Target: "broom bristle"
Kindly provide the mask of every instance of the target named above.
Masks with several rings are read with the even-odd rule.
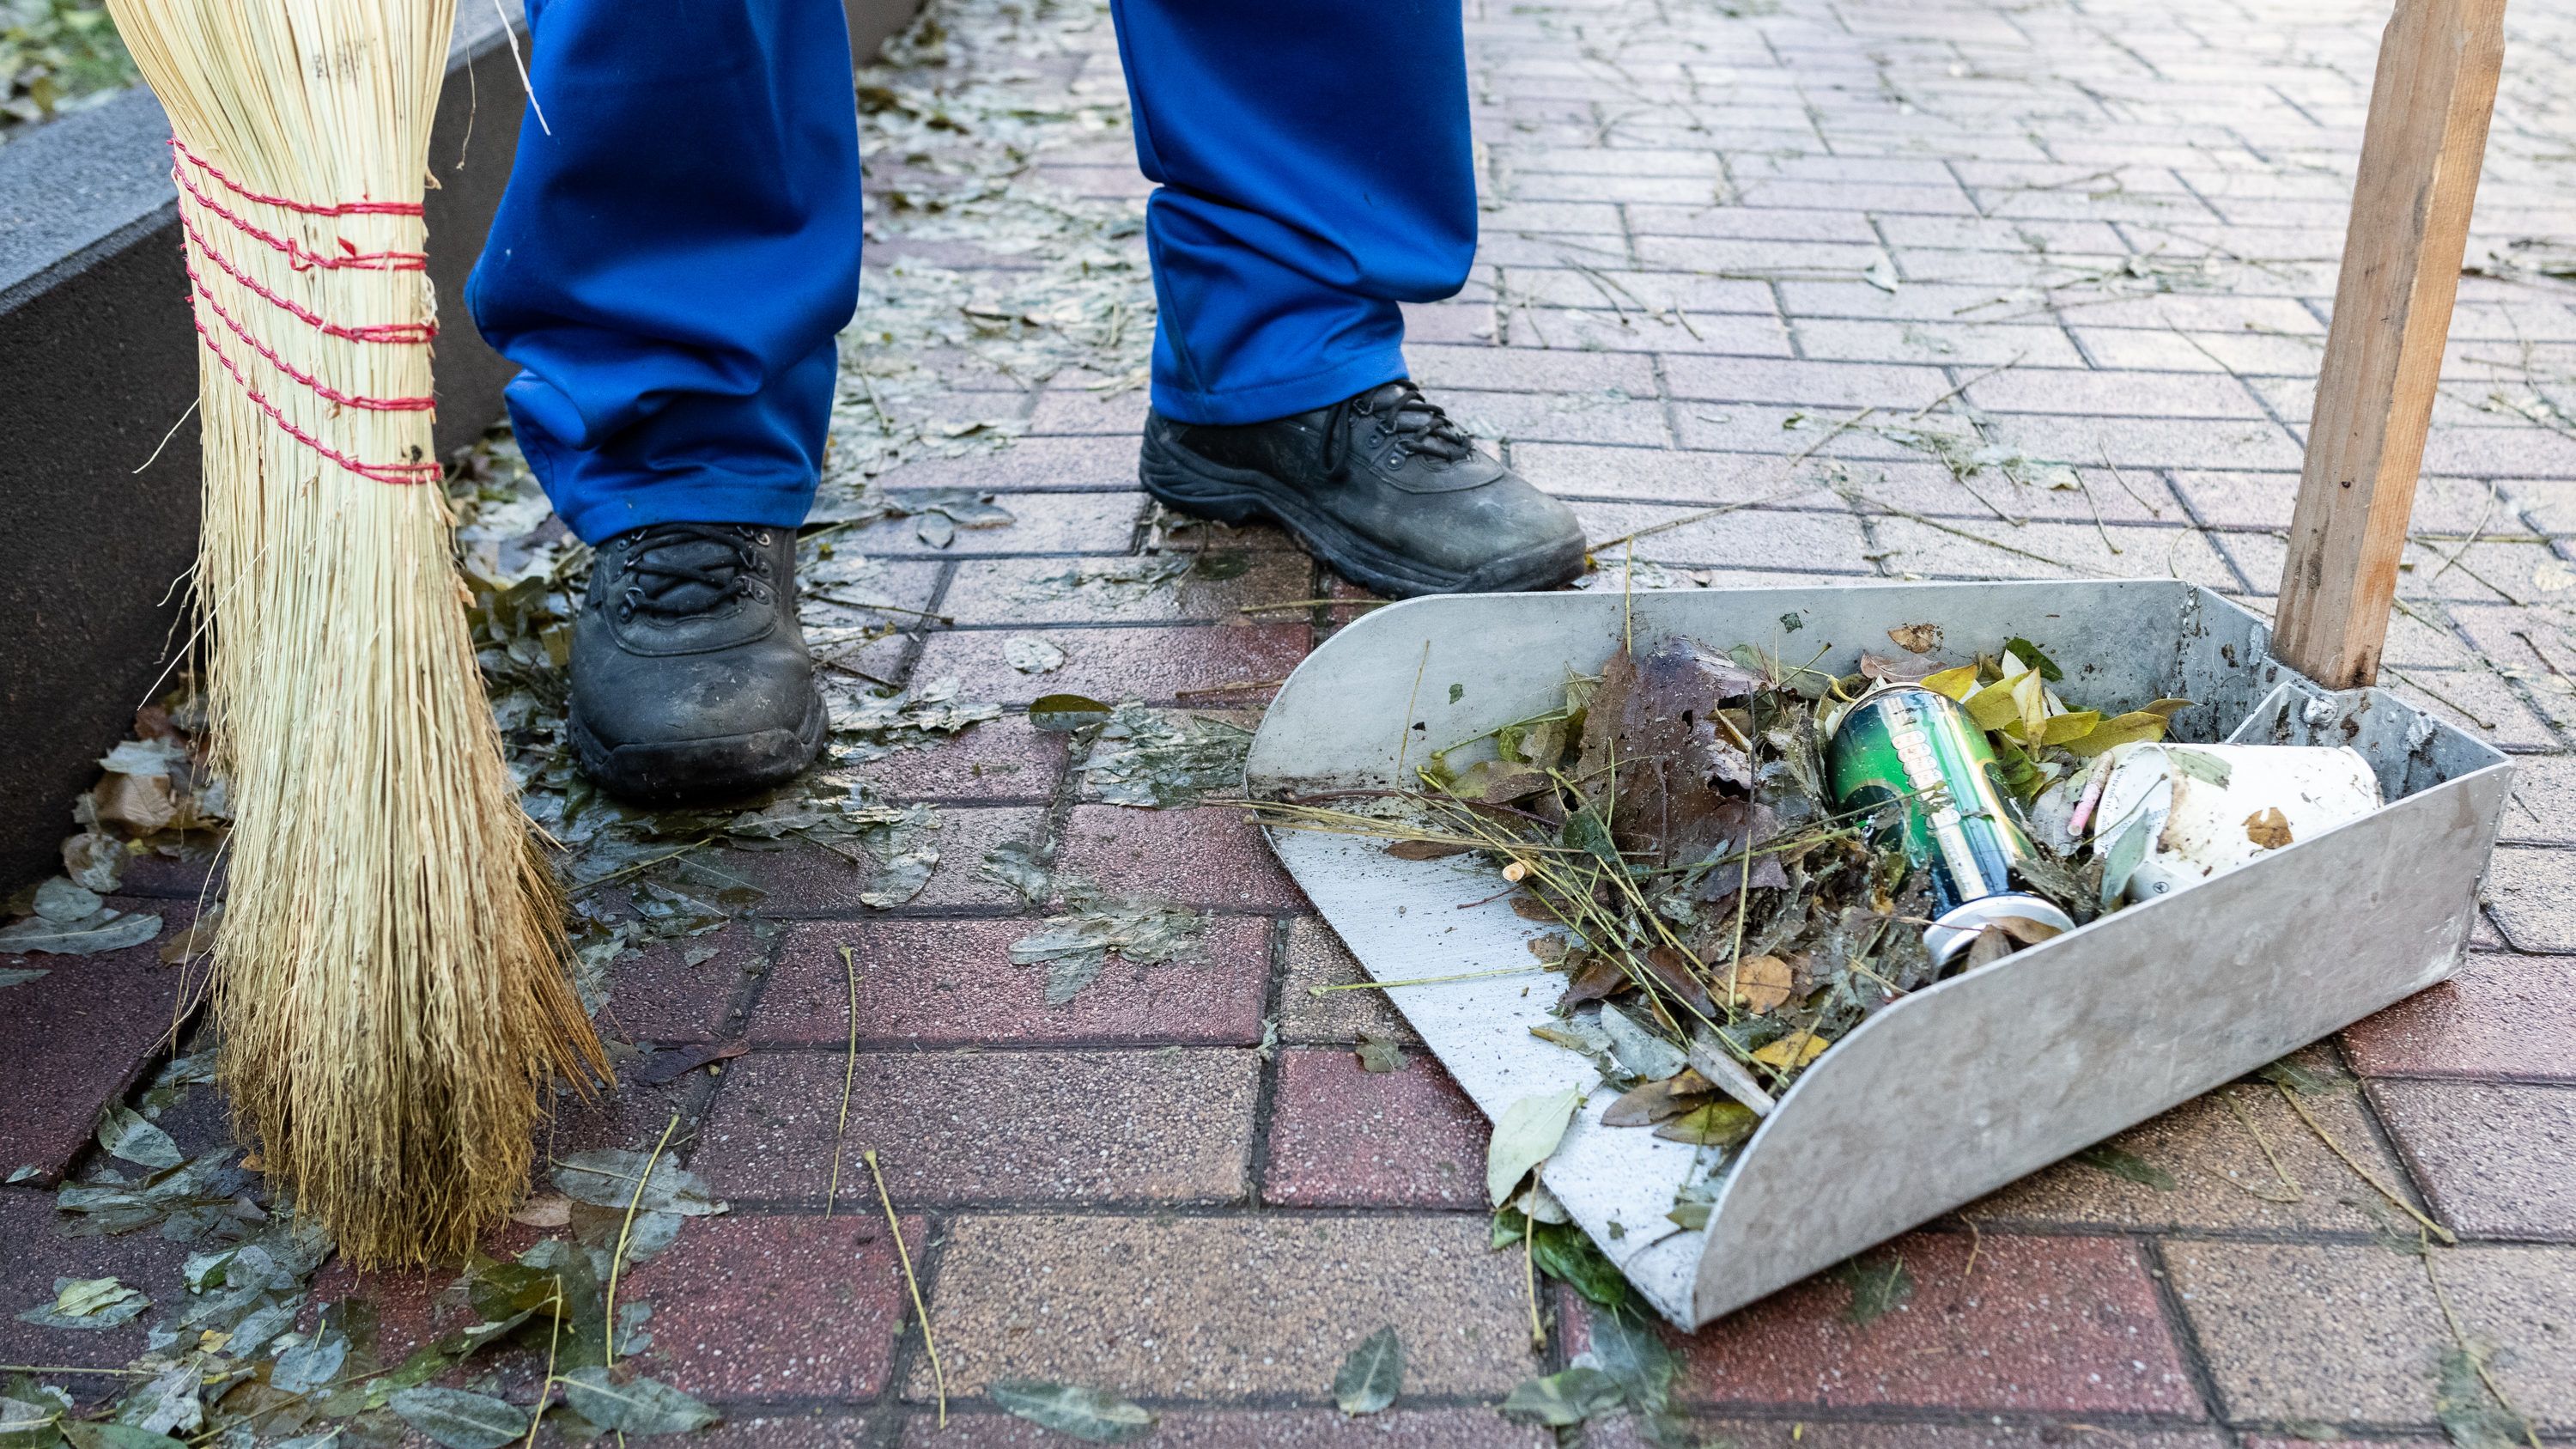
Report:
[[[362,1266],[460,1256],[525,1190],[535,1126],[551,1079],[605,1075],[604,1055],[570,984],[560,900],[506,768],[464,617],[428,412],[434,300],[421,263],[426,142],[449,46],[453,0],[110,0],[118,27],[169,115],[200,349],[204,516],[194,596],[210,640],[209,713],[234,812],[224,913],[213,951],[214,1003],[223,1036],[217,1075],[269,1175]]]

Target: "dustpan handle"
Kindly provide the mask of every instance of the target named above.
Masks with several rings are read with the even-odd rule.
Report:
[[[2280,591],[2275,656],[2322,684],[2341,689],[2371,683],[2377,674],[2446,343],[2501,63],[2504,0],[2398,0],[2379,54],[2333,314],[2322,363]]]

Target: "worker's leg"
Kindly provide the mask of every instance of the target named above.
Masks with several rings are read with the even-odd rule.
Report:
[[[1143,172],[1162,186],[1150,200],[1148,230],[1160,316],[1153,361],[1153,405],[1159,414],[1186,423],[1247,424],[1326,405],[1405,374],[1399,303],[1452,296],[1466,279],[1475,249],[1477,214],[1459,0],[1113,0]]]
[[[1113,0],[1142,169],[1155,182],[1147,230],[1160,309],[1140,478],[1164,504],[1221,520],[1277,519],[1343,576],[1389,594],[1544,587],[1581,571],[1584,541],[1574,516],[1482,451],[1407,379],[1399,302],[1447,298],[1463,284],[1474,255],[1477,219],[1460,0]]]
[[[510,183],[466,298],[482,334],[523,370],[506,393],[521,444],[568,526],[593,542],[645,525],[684,520],[796,526],[804,517],[816,483],[835,384],[835,335],[856,307],[861,241],[860,171],[846,22],[838,0],[529,0],[532,96]]]
[[[797,624],[794,535],[814,496],[836,382],[835,336],[856,307],[862,226],[856,114],[844,13],[838,0],[530,0],[533,98],[508,190],[467,296],[482,333],[523,370],[506,393],[520,441],[561,516],[598,550],[573,632],[568,734],[583,769],[614,793],[653,801],[724,797],[787,779],[816,758],[828,719]]]

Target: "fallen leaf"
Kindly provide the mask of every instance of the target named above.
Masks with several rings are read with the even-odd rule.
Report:
[[[79,921],[100,912],[104,903],[99,894],[75,883],[66,877],[56,876],[46,880],[37,887],[32,898],[33,913],[48,921],[60,924]]]
[[[1941,631],[1935,623],[1925,622],[1894,627],[1887,631],[1887,637],[1907,652],[1920,655],[1929,654],[1938,649],[1941,641]]]
[[[1030,705],[1027,714],[1033,726],[1041,731],[1066,732],[1105,722],[1113,712],[1110,706],[1083,695],[1059,693],[1041,696]]]
[[[158,954],[163,964],[183,964],[212,950],[219,927],[219,920],[210,918],[198,920],[163,943]]]
[[[657,1380],[639,1377],[619,1384],[607,1369],[595,1366],[575,1369],[562,1377],[568,1405],[591,1424],[623,1434],[650,1435],[687,1433],[718,1422],[719,1415],[692,1396]]]
[[[1831,1045],[1827,1038],[1810,1030],[1800,1029],[1751,1053],[1755,1061],[1783,1070],[1801,1068],[1812,1062]]]
[[[1776,956],[1765,954],[1748,957],[1733,966],[1731,972],[1716,972],[1716,978],[1721,985],[1731,979],[1735,985],[1733,1000],[1755,1015],[1765,1014],[1780,1005],[1789,997],[1793,984],[1793,975],[1787,963]]]
[[[1555,1007],[1561,1016],[1579,1005],[1610,998],[1633,985],[1624,968],[1606,957],[1588,960],[1574,975]]]
[[[1659,985],[1676,996],[1702,1017],[1715,1017],[1718,1013],[1713,999],[1691,962],[1669,946],[1658,946],[1644,954],[1644,963]]]
[[[1389,842],[1384,853],[1395,858],[1410,861],[1427,861],[1447,858],[1470,852],[1477,847],[1453,842],[1413,839],[1402,839]]]
[[[2011,954],[2016,948],[2016,943],[2008,933],[1994,926],[1990,925],[1979,931],[1964,956],[1961,970],[1974,971],[1992,964]]]
[[[542,1228],[561,1228],[569,1223],[573,1204],[571,1198],[559,1193],[533,1195],[510,1214],[511,1221],[524,1225]]]
[[[54,922],[35,915],[0,930],[0,953],[39,953],[69,955],[91,955],[143,945],[155,939],[162,931],[162,918],[156,915],[130,914],[105,907],[90,916],[71,922]]]
[[[1695,1070],[1688,1069],[1664,1080],[1645,1083],[1625,1093],[1606,1109],[1601,1119],[1604,1126],[1617,1127],[1647,1126],[1663,1122],[1699,1107],[1716,1092],[1715,1086]]]
[[[638,1211],[675,1213],[686,1216],[714,1215],[726,1211],[725,1204],[713,1198],[704,1181],[666,1156],[655,1159],[646,1153],[615,1149],[600,1149],[572,1154],[559,1160],[551,1176],[555,1187],[576,1202],[623,1211],[632,1204]]]
[[[987,1392],[997,1406],[1018,1417],[1090,1443],[1119,1443],[1138,1438],[1155,1426],[1155,1415],[1126,1399],[1093,1388],[1036,1380],[1002,1380],[988,1384]]]
[[[1922,686],[1963,703],[1978,687],[1978,670],[1974,663],[1936,672],[1925,676],[1917,682]]]
[[[1513,1388],[1499,1407],[1505,1415],[1555,1427],[1571,1426],[1618,1407],[1626,1397],[1623,1390],[1606,1372],[1586,1366],[1575,1366],[1547,1376],[1527,1380]]]
[[[56,1296],[52,1302],[19,1313],[19,1320],[44,1327],[100,1330],[132,1321],[152,1305],[146,1295],[111,1276],[91,1279],[57,1278],[54,1283]]]
[[[1336,1373],[1332,1388],[1337,1405],[1347,1415],[1357,1416],[1379,1412],[1392,1405],[1400,1392],[1404,1366],[1402,1344],[1395,1328],[1389,1324],[1362,1341],[1345,1359]]]
[[[145,1167],[157,1169],[176,1167],[186,1159],[167,1132],[129,1108],[120,1104],[110,1108],[102,1117],[95,1135],[99,1146],[113,1156]]]
[[[1039,636],[1022,635],[1011,637],[1004,642],[1003,655],[1005,662],[1016,671],[1026,674],[1043,674],[1057,669],[1065,662],[1066,654],[1062,648]]]
[[[2277,807],[2268,807],[2247,817],[2244,824],[2248,840],[2261,849],[2276,849],[2292,842],[2292,833],[2286,819]]]
[[[495,1449],[516,1441],[529,1430],[528,1413],[493,1396],[442,1387],[413,1387],[394,1392],[385,1402],[405,1423],[447,1449]]]
[[[623,1074],[629,1079],[644,1085],[660,1085],[711,1064],[733,1059],[746,1054],[750,1048],[746,1039],[724,1042],[702,1043],[655,1051],[640,1064]]]
[[[1394,1040],[1373,1032],[1363,1031],[1357,1040],[1355,1053],[1363,1071],[1372,1074],[1390,1073],[1399,1070],[1403,1063],[1402,1054]]]
[[[1683,1049],[1634,1019],[1614,1005],[1604,1004],[1600,1011],[1600,1023],[1611,1044],[1612,1055],[1622,1070],[1630,1076],[1650,1080],[1666,1079],[1684,1070],[1688,1063]]]
[[[1657,1127],[1654,1135],[1658,1138],[1704,1146],[1733,1147],[1747,1140],[1759,1126],[1761,1120],[1748,1106],[1730,1099],[1721,1098],[1706,1103]]]
[[[1489,1146],[1487,1180],[1490,1202],[1498,1206],[1513,1196],[1522,1180],[1554,1151],[1585,1095],[1580,1087],[1570,1087],[1560,1092],[1527,1096],[1515,1102],[1496,1119]]]

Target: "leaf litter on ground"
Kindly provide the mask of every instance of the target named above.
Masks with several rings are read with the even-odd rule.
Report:
[[[1130,1401],[1111,1392],[1085,1386],[1038,1380],[1000,1380],[989,1385],[986,1391],[998,1407],[1019,1418],[1090,1443],[1122,1443],[1139,1438],[1153,1429],[1157,1416]]]

